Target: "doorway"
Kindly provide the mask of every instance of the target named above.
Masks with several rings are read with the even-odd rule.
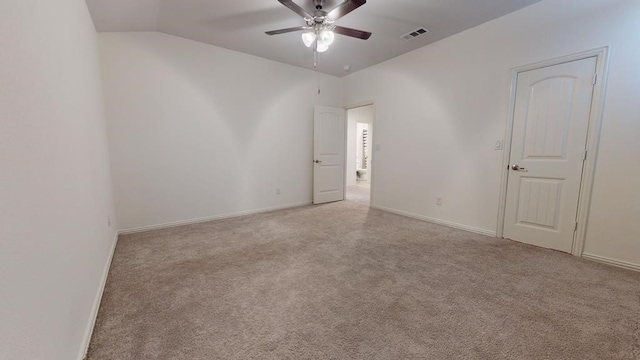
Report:
[[[346,199],[369,205],[371,196],[371,184],[373,169],[373,145],[372,141],[373,135],[374,109],[374,105],[367,105],[347,109],[347,141],[345,181],[346,187]]]
[[[604,87],[605,63],[607,49],[605,48],[514,70],[510,111],[511,117],[508,126],[508,148],[505,154],[505,168],[499,232],[498,236],[538,246],[581,255],[584,239],[591,187],[595,170],[595,157],[600,126]]]

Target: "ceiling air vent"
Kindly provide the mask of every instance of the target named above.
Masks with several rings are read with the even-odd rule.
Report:
[[[410,40],[427,33],[430,31],[424,28],[420,28],[406,34],[401,37],[406,40]]]

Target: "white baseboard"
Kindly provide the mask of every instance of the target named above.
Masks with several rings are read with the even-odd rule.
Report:
[[[104,267],[100,284],[94,302],[89,324],[87,326],[83,340],[82,346],[78,355],[78,360],[82,360],[86,358],[98,313],[105,287],[108,275],[118,240],[118,234],[116,233],[108,259]]]
[[[597,255],[590,254],[586,253],[583,253],[582,258],[614,266],[627,269],[629,270],[640,271],[640,264],[636,264],[614,259],[609,258]]]
[[[117,232],[121,235],[137,233],[147,231],[167,228],[179,226],[206,222],[237,217],[255,214],[304,206],[312,204],[310,200],[309,202],[296,203],[273,207],[249,210],[245,211],[224,214],[208,217],[184,220],[159,224],[152,225],[133,228],[120,230]]]
[[[376,205],[371,205],[371,208],[415,219],[423,221],[429,222],[454,228],[467,231],[484,235],[492,237],[496,237],[496,231],[487,230],[470,226],[439,219],[429,217],[412,213],[399,210]]]

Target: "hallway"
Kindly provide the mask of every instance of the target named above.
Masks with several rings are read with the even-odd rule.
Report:
[[[347,186],[346,196],[346,200],[352,201],[360,204],[370,206],[370,183],[363,183],[361,184]]]

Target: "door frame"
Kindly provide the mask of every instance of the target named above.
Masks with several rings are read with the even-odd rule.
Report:
[[[514,68],[510,72],[511,82],[509,94],[508,116],[505,129],[501,183],[497,228],[497,237],[503,239],[507,189],[512,141],[516,94],[517,80],[520,73],[589,58],[596,57],[596,68],[597,82],[594,88],[589,119],[586,145],[587,157],[584,163],[578,200],[577,225],[573,240],[572,255],[581,257],[584,250],[588,218],[590,207],[592,190],[596,167],[598,149],[603,115],[608,73],[610,46],[603,47],[549,60],[539,62]]]
[[[348,126],[349,122],[348,117],[348,111],[352,109],[369,106],[372,106],[373,112],[373,116],[371,126],[373,128],[373,132],[369,139],[372,147],[371,154],[371,167],[369,176],[370,190],[370,207],[374,206],[374,175],[376,167],[375,163],[376,153],[374,140],[376,136],[376,123],[377,113],[374,99],[365,101],[353,103],[344,107],[346,113],[345,130],[345,150],[348,145]],[[345,174],[344,178],[345,200],[346,198],[346,176],[347,155],[348,151],[345,151]]]

